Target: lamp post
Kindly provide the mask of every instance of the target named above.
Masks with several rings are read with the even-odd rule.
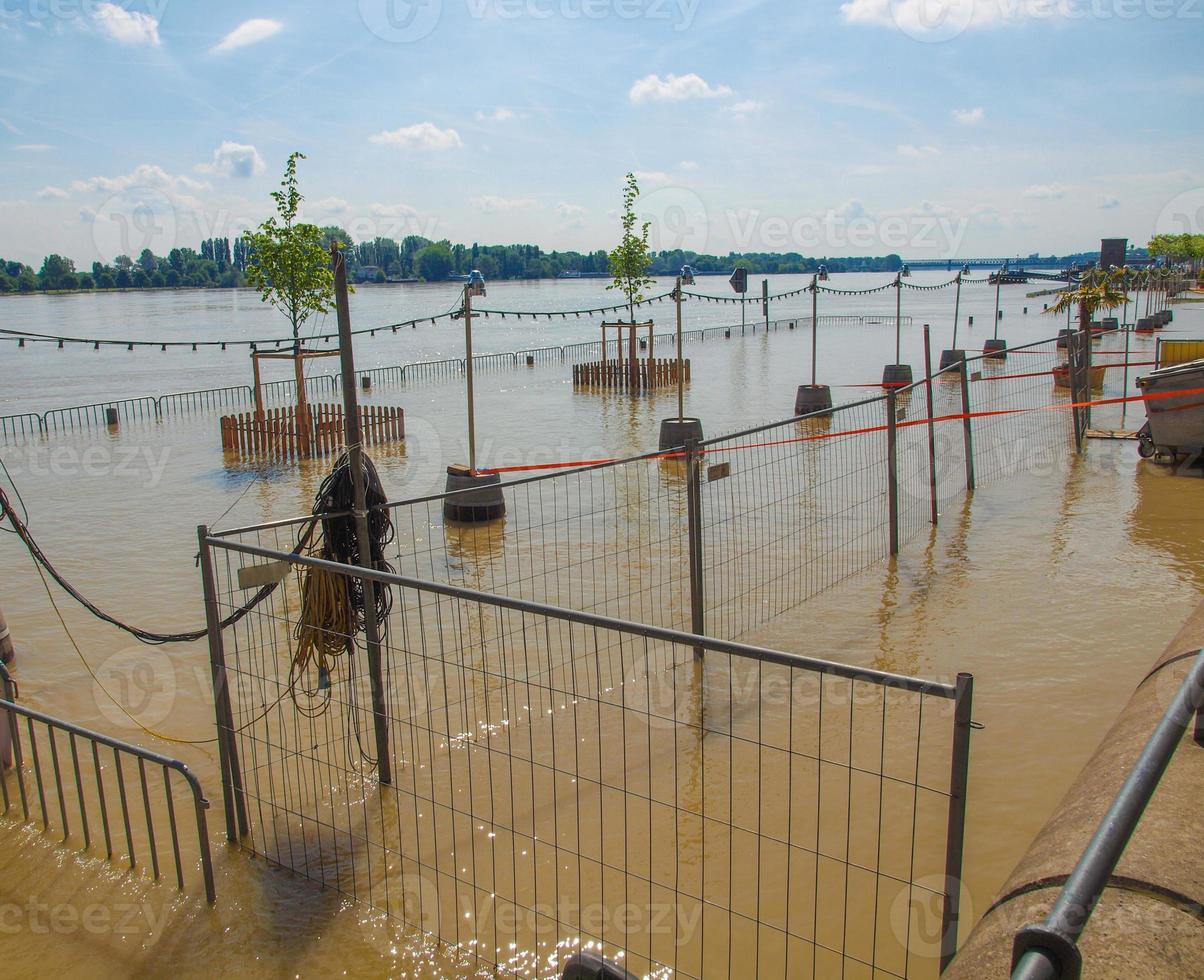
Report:
[[[1006,342],[998,337],[998,327],[1000,319],[1000,294],[1002,282],[1008,269],[1008,262],[1005,261],[996,275],[996,288],[993,337],[984,341],[984,354],[991,359],[1006,359]]]
[[[901,387],[911,384],[913,380],[912,369],[910,365],[901,363],[901,301],[902,279],[911,275],[910,268],[905,264],[897,274],[894,284],[896,292],[896,363],[885,365],[882,382],[882,387],[893,388]]]
[[[943,371],[955,364],[964,364],[965,358],[965,350],[957,348],[957,342],[960,314],[960,297],[963,277],[968,271],[968,265],[964,264],[957,274],[956,278],[955,305],[952,340],[952,347],[942,352],[938,368]]]
[[[703,430],[700,419],[684,417],[684,368],[683,345],[683,285],[694,285],[694,274],[692,268],[686,264],[676,279],[673,295],[676,311],[676,360],[677,382],[677,404],[678,410],[676,418],[662,420],[660,431],[658,446],[660,452],[684,446],[687,440],[702,440]]]
[[[465,367],[469,464],[452,464],[447,467],[446,492],[443,509],[445,520],[463,523],[479,523],[499,519],[505,515],[505,501],[501,486],[500,474],[479,474],[476,467],[475,406],[472,342],[472,298],[486,295],[484,276],[477,270],[472,270],[463,291],[460,315],[465,325]]]
[[[818,283],[821,279],[826,280],[828,276],[825,266],[821,265],[818,272],[813,275],[809,289],[812,295],[811,381],[809,385],[802,385],[797,388],[794,410],[796,416],[805,415],[823,411],[829,411],[833,405],[830,386],[817,384],[817,342],[818,322],[817,311]]]

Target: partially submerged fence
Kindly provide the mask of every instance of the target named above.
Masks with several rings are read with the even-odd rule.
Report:
[[[47,411],[0,416],[0,438],[19,438],[46,432],[110,425],[113,418],[130,421],[255,406],[252,386],[238,385],[116,400]],[[527,365],[562,362],[574,364],[601,356],[600,341],[558,346],[547,346],[517,351],[474,355],[474,370],[512,369]],[[449,358],[358,370],[357,374],[378,383],[401,385],[444,382],[465,375],[464,358]],[[341,394],[342,379],[340,374],[309,375],[305,380],[306,393],[314,399]],[[264,383],[261,387],[268,403],[289,404],[296,399],[296,383],[292,378]],[[847,315],[819,316],[820,327],[894,323],[894,317]],[[683,331],[683,340],[691,342],[729,336],[740,329],[738,325]],[[771,320],[768,326],[774,330],[802,328],[811,326],[811,317]],[[655,334],[654,345],[675,343],[676,333]],[[751,334],[766,327],[764,321],[755,321],[745,328]],[[906,315],[900,319],[904,326],[910,326],[912,318]]]
[[[340,453],[345,443],[344,405],[309,404],[303,416],[299,407],[270,408],[261,413],[253,411],[222,417],[220,421],[222,449],[248,455],[265,455],[283,459]],[[361,436],[365,444],[374,446],[402,440],[405,434],[403,409],[397,407],[361,404],[358,409]]]
[[[0,696],[0,724],[5,727],[11,747],[12,768],[0,766],[0,786],[5,818],[40,827],[43,835],[61,837],[61,842],[83,853],[126,862],[130,870],[147,867],[155,880],[169,875],[183,891],[188,877],[199,872],[207,901],[216,901],[206,815],[209,804],[195,775],[183,763],[56,718]],[[191,823],[196,833],[182,833]]]
[[[956,948],[972,695],[968,674],[947,685],[379,572],[370,572],[209,535],[200,529],[209,623],[226,619],[248,599],[239,579],[261,581],[266,570],[282,585],[234,624],[211,636],[228,833],[250,851],[428,933],[463,972],[484,964],[506,974],[550,977],[575,950],[589,944],[637,975],[817,977],[870,969],[877,976],[935,977]],[[349,574],[383,585],[392,597],[380,651],[380,696],[374,708],[370,663],[353,632],[321,631],[335,649],[325,684],[299,650],[299,575],[332,575],[338,592],[350,588]],[[392,782],[377,780],[377,769],[387,757]]]

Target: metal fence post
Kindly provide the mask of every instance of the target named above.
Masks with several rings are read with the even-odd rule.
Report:
[[[940,969],[943,973],[957,952],[963,864],[970,743],[972,724],[973,676],[967,673],[958,673],[954,703],[955,710],[948,811],[945,874],[945,893],[943,902]]]
[[[938,507],[938,490],[936,458],[933,381],[930,336],[930,328],[925,324],[924,329],[925,370],[925,383],[927,418],[927,434],[929,461],[930,518],[932,525],[937,525],[939,520]]]
[[[899,502],[898,469],[897,396],[895,389],[890,389],[886,394],[887,424],[888,498],[890,555],[897,555],[899,551]]]
[[[215,716],[227,839],[234,842],[247,833],[248,827],[242,780],[230,701],[221,622],[211,550],[207,540],[209,528],[200,524],[198,531],[200,558],[209,646],[211,673],[215,702]]]
[[[971,410],[969,388],[969,381],[966,362],[962,360],[958,366],[960,381],[963,422],[966,481],[967,491],[973,491],[976,487]]]
[[[703,454],[695,437],[685,440],[687,503],[688,547],[690,586],[691,632],[697,635],[705,635],[705,607],[703,569],[703,542],[701,496],[701,471]],[[694,650],[695,659],[702,659],[703,649],[697,646]]]

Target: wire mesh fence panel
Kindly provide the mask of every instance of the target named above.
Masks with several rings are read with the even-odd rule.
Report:
[[[690,620],[686,550],[688,541],[684,464],[679,460],[644,457],[606,466],[504,485],[505,518],[487,523],[460,523],[444,518],[444,496],[390,506],[396,536],[393,559],[398,572],[657,625],[684,627]]]
[[[377,575],[393,594],[383,647],[385,742],[375,742],[364,651],[352,636],[331,631],[346,644],[323,691],[311,663],[296,668],[300,574],[346,568],[209,539],[215,558],[214,594],[223,617],[242,605],[238,568],[281,558],[295,566],[280,588],[225,632],[225,662],[232,698],[231,741],[242,764],[243,847],[450,944],[468,969],[485,965],[508,975],[557,976],[571,953],[590,946],[638,976],[937,976],[945,927],[956,918],[957,889],[947,883],[952,841],[954,747],[969,736],[968,717],[954,711],[969,689],[888,675],[395,576]],[[380,743],[391,757],[393,779],[387,786],[374,776]]]
[[[1065,363],[1065,352],[1058,349],[1054,340],[1011,349],[1006,360],[986,358],[970,362],[969,370],[981,378],[971,383],[972,410],[982,415],[974,420],[974,444],[976,475],[980,484],[1018,475],[1036,468],[1050,466],[1073,450],[1071,411],[1048,406],[1070,403],[1070,387],[1059,387],[1053,371]]]
[[[890,553],[885,397],[838,408],[829,415],[808,418],[704,443],[706,467],[702,489],[702,555],[707,634],[726,637],[737,636],[861,570]]]

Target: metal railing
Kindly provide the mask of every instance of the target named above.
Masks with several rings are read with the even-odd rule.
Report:
[[[61,835],[63,845],[74,843],[87,854],[102,847],[106,860],[124,857],[131,871],[148,859],[154,880],[161,878],[165,844],[158,833],[164,820],[169,832],[170,849],[165,856],[171,859],[178,888],[185,889],[185,868],[199,863],[206,899],[212,904],[216,897],[206,818],[208,803],[197,777],[182,762],[48,715],[7,698],[0,698],[0,725],[6,726],[12,746],[13,769],[0,772],[0,789],[6,818],[15,811],[22,823],[39,823],[44,834]],[[182,841],[177,821],[177,788],[182,780],[195,818],[195,848]],[[160,770],[161,790],[154,790],[154,769]],[[139,791],[131,790],[135,774]]]
[[[278,589],[229,628],[210,633],[228,837],[261,856],[440,939],[449,974],[487,965],[505,974],[545,976],[585,944],[638,975],[669,971],[682,976],[823,976],[868,967],[878,976],[937,976],[957,944],[973,684],[969,674],[945,684],[301,556],[212,536],[200,529],[207,623],[221,622],[245,602],[241,570],[264,565],[284,570]],[[378,678],[355,633],[298,621],[303,575],[376,583],[392,596],[378,652]],[[331,661],[325,681],[299,654],[299,639],[316,630],[347,652]]]
[[[1094,910],[1171,761],[1183,741],[1188,727],[1195,720],[1195,743],[1204,745],[1204,651],[1197,651],[1196,659],[1140,754],[1042,924],[1027,926],[1016,935],[1013,948],[1013,980],[1078,980],[1084,964],[1077,942],[1088,926]]]

